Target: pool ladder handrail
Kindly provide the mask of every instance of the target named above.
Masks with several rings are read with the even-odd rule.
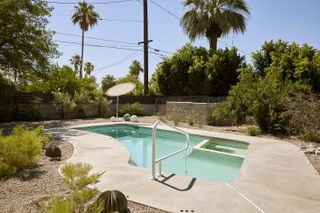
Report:
[[[155,180],[156,178],[156,165],[158,162],[158,176],[161,176],[161,165],[162,161],[168,158],[187,150],[189,146],[190,138],[188,133],[178,128],[163,121],[159,120],[154,123],[152,131],[152,175],[151,179]],[[161,123],[162,123],[169,127],[174,129],[183,134],[186,136],[186,144],[184,148],[167,155],[158,159],[154,159],[156,158],[156,132],[157,126]]]

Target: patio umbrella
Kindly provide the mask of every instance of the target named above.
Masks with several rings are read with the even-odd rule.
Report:
[[[119,100],[119,96],[126,94],[130,92],[134,89],[136,85],[133,83],[123,83],[114,86],[108,89],[106,93],[107,95],[113,97],[117,97],[116,108],[116,118],[118,118],[118,110]]]

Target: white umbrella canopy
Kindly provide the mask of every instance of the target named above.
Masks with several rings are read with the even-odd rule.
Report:
[[[118,110],[119,100],[119,96],[126,94],[132,91],[136,86],[134,83],[124,83],[113,86],[106,91],[106,93],[107,95],[113,97],[117,97],[116,114],[116,118],[118,118]]]

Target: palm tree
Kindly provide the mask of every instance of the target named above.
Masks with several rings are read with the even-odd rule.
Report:
[[[79,71],[79,67],[81,63],[81,59],[79,55],[73,55],[75,56],[71,56],[73,57],[69,60],[71,64],[72,65],[74,66],[74,70],[78,72]]]
[[[250,15],[248,7],[244,0],[186,0],[184,3],[184,7],[188,7],[191,9],[183,15],[180,22],[185,32],[193,42],[196,38],[205,36],[209,41],[211,50],[216,52],[217,48],[217,41],[220,36],[225,36],[232,31],[235,33],[244,33],[246,26],[246,19],[245,15]]]
[[[136,60],[133,60],[132,63],[129,68],[129,75],[136,76],[138,79],[140,72],[143,72],[143,69],[140,62]]]
[[[86,62],[84,66],[84,69],[86,73],[86,75],[90,76],[91,72],[94,70],[94,65],[90,62]]]
[[[80,78],[82,78],[83,56],[84,54],[84,32],[87,31],[88,31],[89,27],[93,28],[92,27],[97,24],[99,18],[99,14],[94,11],[94,6],[92,5],[88,5],[88,3],[84,1],[83,2],[79,2],[77,6],[75,6],[75,11],[72,17],[72,20],[73,24],[79,24],[82,31],[82,41],[80,70]]]

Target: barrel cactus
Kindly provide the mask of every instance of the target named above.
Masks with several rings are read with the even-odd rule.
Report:
[[[103,208],[104,206],[104,210],[100,213],[108,213],[115,212],[124,213],[129,212],[127,206],[128,206],[128,202],[125,195],[122,192],[115,190],[111,191],[106,191],[101,194],[98,198],[98,202],[102,202],[104,203]]]
[[[60,159],[62,155],[61,153],[61,149],[57,146],[53,144],[50,144],[47,148],[45,152],[45,156],[47,156],[51,158],[53,160],[60,160]]]
[[[124,120],[126,121],[130,121],[130,119],[131,115],[128,113],[127,112],[124,116]]]

